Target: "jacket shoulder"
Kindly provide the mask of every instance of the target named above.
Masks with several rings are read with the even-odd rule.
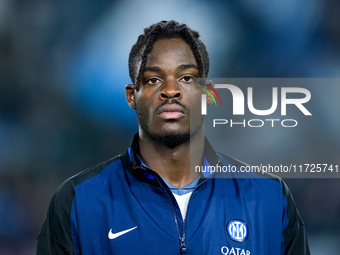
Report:
[[[120,155],[119,155],[111,159],[84,170],[64,181],[59,187],[52,198],[42,227],[38,236],[37,254],[74,254],[74,245],[72,239],[72,235],[70,218],[75,191],[74,190],[76,186],[95,176],[112,163],[120,159]]]

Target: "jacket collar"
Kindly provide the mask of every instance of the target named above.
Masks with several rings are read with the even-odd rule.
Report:
[[[139,180],[154,186],[159,187],[159,183],[156,179],[160,179],[159,175],[154,171],[142,165],[141,161],[138,155],[140,151],[139,148],[139,135],[137,132],[132,139],[130,148],[124,153],[120,156],[124,167],[127,170],[136,178]],[[214,165],[221,164],[220,158],[218,156],[205,136],[204,155],[210,165]],[[200,183],[207,178],[202,176]]]

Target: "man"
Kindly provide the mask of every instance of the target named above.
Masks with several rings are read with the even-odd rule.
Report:
[[[216,178],[223,177],[220,173],[190,174],[190,164],[200,166],[233,165],[240,168],[241,163],[229,157],[216,153],[204,136],[204,118],[199,112],[202,91],[196,79],[207,79],[209,68],[209,58],[205,46],[199,38],[199,34],[186,26],[173,21],[163,21],[146,28],[132,48],[129,59],[129,72],[133,84],[126,85],[126,96],[129,106],[136,111],[140,132],[134,136],[131,146],[125,153],[73,176],[62,184],[52,199],[45,221],[38,238],[37,254],[221,254],[245,255],[256,254],[310,254],[303,223],[288,189],[281,179],[269,175],[264,178],[256,178],[256,174],[248,174],[247,178]]]

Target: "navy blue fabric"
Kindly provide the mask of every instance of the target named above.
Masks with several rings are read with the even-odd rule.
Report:
[[[200,179],[200,176],[193,181],[184,187],[180,188],[177,187],[168,182],[163,178],[162,179],[167,186],[168,186],[172,193],[181,196],[193,191],[197,185]],[[142,174],[149,179],[154,179],[154,178],[150,173],[146,172]],[[203,166],[210,166],[208,162],[204,156]],[[130,159],[131,163],[132,162],[131,155],[131,147],[130,149],[129,147],[128,152]],[[141,162],[141,166],[145,166],[145,167],[149,168],[149,167],[145,165],[141,159],[139,158]]]
[[[252,173],[224,173],[219,172],[202,174],[190,197],[185,223],[183,220],[180,209],[170,188],[157,173],[142,165],[138,155],[139,151],[138,142],[139,137],[137,133],[133,138],[130,151],[85,170],[65,181],[58,189],[51,201],[45,220],[38,237],[37,255],[53,254],[58,255],[100,255],[113,254],[117,255],[138,254],[153,255],[198,254],[252,255],[256,254],[281,255],[310,255],[303,222],[297,210],[293,199],[285,183],[278,177],[267,174],[259,175]],[[218,166],[234,166],[239,169],[244,164],[226,155],[218,154],[214,151],[209,142],[205,140],[204,153],[205,165]]]
[[[287,209],[287,201],[283,193],[282,183],[268,178],[209,178],[200,183],[194,190],[189,203],[186,220],[184,225],[179,209],[167,187],[156,173],[150,173],[160,184],[159,188],[139,180],[123,167],[121,160],[116,160],[107,166],[99,173],[74,187],[74,195],[70,217],[72,233],[72,240],[75,246],[75,254],[115,254],[119,255],[134,254],[180,254],[181,237],[185,243],[187,254],[222,254],[233,250],[235,254],[284,254],[284,246],[283,231],[288,226]],[[237,219],[246,223],[249,232],[247,240],[241,243],[233,241],[228,234],[226,227],[231,219]],[[112,240],[107,237],[110,230],[115,233],[135,227],[138,227],[133,230]],[[231,164],[222,158],[224,165]]]

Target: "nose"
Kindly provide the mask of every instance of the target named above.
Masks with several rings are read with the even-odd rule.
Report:
[[[168,99],[174,99],[178,100],[182,98],[183,95],[181,90],[180,89],[179,85],[175,79],[170,79],[163,83],[163,87],[159,94],[159,96],[162,101]]]

